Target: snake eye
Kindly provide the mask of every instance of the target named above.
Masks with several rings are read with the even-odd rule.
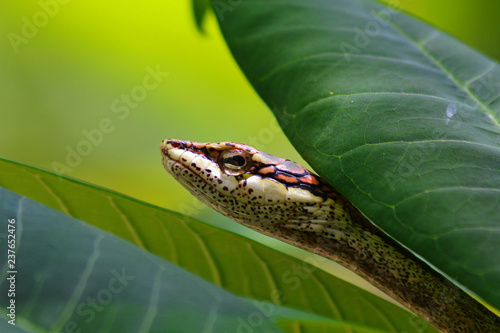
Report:
[[[227,150],[222,152],[219,157],[219,165],[225,174],[235,176],[240,175],[248,171],[251,165],[251,161],[248,155],[244,151],[237,149],[233,149],[231,150]]]

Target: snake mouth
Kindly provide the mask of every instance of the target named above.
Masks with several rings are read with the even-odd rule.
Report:
[[[179,180],[178,177],[182,175],[183,172],[187,172],[191,175],[187,179],[197,176],[208,184],[207,180],[219,179],[221,173],[217,174],[214,162],[203,154],[198,154],[187,148],[193,144],[190,141],[184,141],[167,139],[162,141],[160,148],[163,163],[165,170]],[[208,177],[201,177],[201,175],[205,175],[210,174]]]

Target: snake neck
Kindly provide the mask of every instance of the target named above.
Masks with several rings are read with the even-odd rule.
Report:
[[[478,302],[380,230],[367,219],[343,196],[334,192],[315,202],[289,202],[266,205],[251,205],[228,197],[217,203],[198,192],[197,196],[208,205],[230,218],[261,233],[332,260],[350,269],[437,328],[440,332],[459,333],[500,332],[500,319]]]
[[[353,271],[427,321],[442,332],[500,332],[500,319],[479,303],[430,267],[405,248],[377,228],[344,198],[338,193],[319,202],[312,204],[302,204],[273,207],[273,213],[261,215],[260,219],[247,220],[244,215],[230,217],[260,232],[337,262]]]

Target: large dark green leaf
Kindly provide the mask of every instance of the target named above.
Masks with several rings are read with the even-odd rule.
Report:
[[[282,0],[276,1],[246,0],[234,2],[214,1],[214,8],[226,40],[237,61],[257,91],[274,112],[292,143],[317,172],[351,200],[360,210],[385,231],[461,284],[500,309],[500,140],[500,68],[498,64],[447,35],[402,13],[368,0]]]
[[[45,171],[0,159],[0,185],[34,199],[123,238],[146,250],[206,279],[218,286],[236,294],[258,300],[273,301],[265,306],[257,306],[260,312],[240,313],[246,321],[255,322],[260,315],[269,316],[287,331],[302,329],[306,332],[313,332],[320,326],[326,331],[331,330],[351,332],[392,332],[397,331],[418,332],[419,328],[425,327],[424,332],[435,332],[425,322],[397,306],[326,273],[309,264],[276,251],[243,237],[200,222],[185,216],[143,203],[110,191],[55,175]],[[46,249],[67,254],[70,262],[74,254],[79,258],[86,255],[51,248],[59,242],[39,233],[38,247],[43,255]],[[120,248],[108,252],[100,251],[101,255],[109,255],[119,259],[127,254],[120,255]],[[291,320],[291,312],[280,305],[306,311],[310,317],[302,312],[294,315],[297,320]],[[44,261],[33,260],[29,262],[34,266],[40,261],[41,267],[30,267],[33,271],[44,270]],[[311,255],[305,259],[314,263],[322,259]],[[7,228],[5,219],[0,222],[0,234]],[[67,233],[80,233],[69,228],[62,230]],[[6,204],[7,209],[15,211],[14,204]]]

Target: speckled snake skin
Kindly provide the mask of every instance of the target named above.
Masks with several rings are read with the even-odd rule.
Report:
[[[167,139],[161,143],[160,149],[165,170],[202,202],[235,221],[269,236],[326,257],[347,267],[427,321],[441,332],[500,332],[500,319],[471,297],[439,274],[372,224],[343,196],[318,176],[292,161],[267,154],[247,145],[229,142],[213,143],[201,143]]]

